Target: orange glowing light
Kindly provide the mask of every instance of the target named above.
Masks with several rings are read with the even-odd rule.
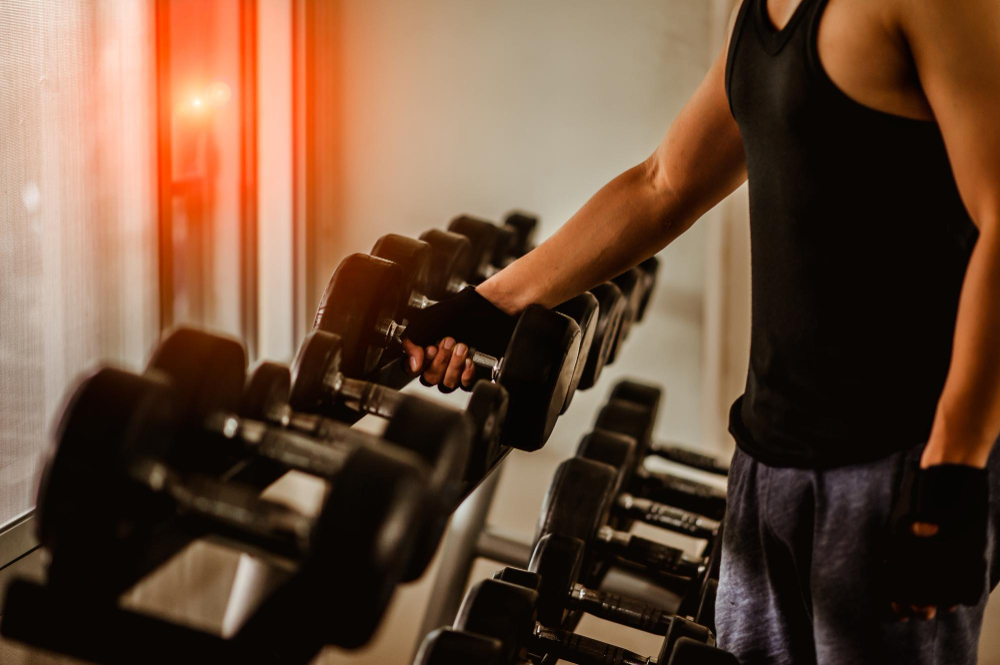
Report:
[[[202,105],[202,101],[201,99],[196,97],[191,101],[192,105],[196,108],[200,108]]]
[[[230,100],[232,93],[230,86],[221,81],[215,81],[208,86],[207,91],[207,96],[213,106],[220,107],[224,105]]]

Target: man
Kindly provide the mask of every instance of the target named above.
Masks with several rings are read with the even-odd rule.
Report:
[[[996,540],[1000,511],[1000,454],[992,448],[1000,428],[1000,67],[1000,4],[990,0],[744,0],[733,17],[729,42],[650,158],[611,181],[545,243],[478,287],[432,309],[411,326],[411,370],[449,390],[472,379],[466,344],[500,344],[481,331],[509,329],[509,318],[531,303],[555,305],[627,269],[663,248],[749,178],[753,277],[751,355],[746,392],[732,408],[730,428],[739,446],[730,473],[729,504],[717,611],[718,641],[746,663],[974,663],[984,604],[1000,573]]]

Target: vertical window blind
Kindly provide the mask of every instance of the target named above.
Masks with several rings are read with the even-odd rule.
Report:
[[[0,4],[0,147],[0,334],[0,526],[33,508],[39,467],[57,411],[71,382],[99,359],[138,369],[158,332],[155,172],[153,3],[86,0],[3,0]]]

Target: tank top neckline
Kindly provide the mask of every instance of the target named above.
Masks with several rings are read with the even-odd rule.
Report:
[[[756,3],[755,22],[758,34],[766,51],[772,55],[777,54],[788,42],[806,14],[809,5],[813,4],[814,0],[801,0],[784,26],[779,29],[773,23],[768,13],[767,0],[752,0]]]

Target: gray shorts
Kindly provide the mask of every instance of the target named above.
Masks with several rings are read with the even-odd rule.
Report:
[[[727,515],[716,614],[719,645],[733,652],[743,665],[870,664],[874,665],[975,664],[977,650],[987,593],[976,607],[961,607],[952,613],[941,612],[935,620],[900,622],[887,619],[884,597],[879,594],[879,542],[884,536],[895,485],[905,460],[919,457],[923,446],[870,463],[824,470],[768,467],[738,450],[734,457],[729,478]],[[990,590],[996,586],[1000,573],[997,534],[1000,530],[1000,446],[995,446],[991,458]]]

